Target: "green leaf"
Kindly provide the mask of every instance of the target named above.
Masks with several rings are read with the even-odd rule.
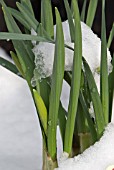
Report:
[[[41,97],[35,89],[33,89],[34,101],[35,99],[36,106],[38,110],[39,117],[43,127],[45,133],[47,136],[47,110],[45,105]]]
[[[113,70],[112,71],[109,75],[109,122],[111,122],[112,112],[113,111],[112,108],[113,99],[114,85],[114,53],[113,56],[112,60]]]
[[[68,114],[68,118],[67,118],[65,134],[64,147],[64,151],[70,154],[72,146],[72,142],[74,129],[75,123],[76,114],[78,103],[79,94],[80,86],[81,76],[82,58],[82,38],[81,29],[80,16],[77,1],[73,0],[72,3],[73,8],[74,12],[75,30],[75,37],[74,54],[73,65],[72,76],[71,87],[69,103]]]
[[[48,129],[48,152],[52,159],[55,160],[56,158],[56,132],[58,117],[59,104],[61,92],[63,80],[64,74],[65,56],[64,42],[64,38],[63,34],[62,25],[59,13],[57,9],[55,9],[56,15],[56,37],[55,52],[54,61],[52,77],[51,88],[50,99],[49,112]]]
[[[19,75],[19,72],[14,64],[5,59],[1,57],[0,58],[0,65],[12,72],[17,75]]]
[[[112,41],[114,37],[114,22],[109,36],[107,47],[110,48]]]
[[[12,33],[0,32],[0,39],[3,40],[7,40],[5,39],[12,40],[16,40],[23,41],[21,40],[26,41],[24,40],[32,41],[35,40],[33,41],[47,42],[53,42],[53,43],[55,42],[51,40],[44,37],[42,37],[34,35],[25,34],[17,33]]]
[[[21,4],[28,7],[28,9],[31,13],[34,17],[34,13],[31,2],[30,0],[21,0]]]
[[[48,78],[43,79],[40,83],[39,81],[40,89],[40,94],[46,106],[47,110],[49,110],[49,103],[50,89],[49,82]]]
[[[81,21],[85,22],[83,21],[85,21],[85,17],[86,9],[87,0],[84,0],[82,9],[81,14]]]
[[[70,32],[71,37],[71,41],[74,42],[74,26],[72,14],[71,10],[69,6],[68,0],[64,0],[64,4],[66,9],[68,19]]]
[[[83,133],[88,133],[89,131],[86,117],[83,110],[82,106],[80,102],[80,99],[78,102],[77,114],[76,115],[76,120],[77,132],[78,134]]]
[[[81,90],[79,99],[82,106],[84,112],[87,119],[88,125],[89,125],[89,129],[91,134],[93,143],[97,141],[97,135],[95,127],[93,122],[88,111],[88,110],[85,99],[83,95],[82,90]]]
[[[19,59],[19,61],[23,70],[25,77],[30,87],[31,81],[31,79],[33,75],[34,63],[31,62],[31,60],[28,55],[26,49],[25,45],[23,41],[19,42],[20,41],[13,41],[13,44],[16,51],[17,55]],[[19,28],[13,18],[10,12],[5,4],[5,3],[2,2],[3,7],[4,15],[8,30],[10,31],[8,32],[18,33],[20,34],[21,32]],[[7,40],[7,37],[6,38]]]
[[[86,24],[90,27],[92,27],[95,16],[96,11],[98,3],[98,0],[90,0],[89,7],[87,14]]]
[[[32,15],[31,14],[30,10],[25,6],[21,4],[18,2],[16,3],[18,8],[26,21],[30,26],[32,30],[32,27],[36,33],[39,33],[39,29],[41,29],[41,27],[40,23],[36,20],[34,16]],[[42,27],[43,32],[44,36],[45,36],[49,39],[51,39],[51,38],[47,31]],[[51,30],[53,29],[52,27]]]
[[[109,120],[109,94],[108,79],[108,70],[107,55],[107,49],[106,34],[105,16],[105,0],[102,0],[102,23],[101,38],[101,64],[100,69],[101,67],[100,74],[100,91],[102,104],[103,112],[105,120],[105,123],[108,124]]]
[[[11,51],[10,53],[13,60],[20,73],[23,77],[24,79],[24,74],[20,63],[17,56],[14,52]]]
[[[54,33],[53,20],[52,9],[51,4],[51,0],[42,0],[41,3],[41,22],[44,29],[45,29],[49,36],[53,38],[54,37]]]
[[[59,110],[58,121],[60,129],[62,140],[63,144],[64,142],[65,129],[66,125],[66,117],[67,113],[63,107],[60,101]]]
[[[94,124],[92,120],[88,111],[88,109],[85,98],[81,89],[80,92],[79,99],[82,106],[83,110],[85,114],[85,116],[87,119],[90,131],[92,137],[93,143],[97,140],[97,135],[96,130],[94,126]],[[64,77],[68,84],[71,86],[71,79],[72,77],[70,73],[69,72],[65,72],[65,77]],[[84,90],[85,92],[85,89]]]
[[[55,44],[55,40],[51,39],[47,36],[45,37],[33,35],[17,33],[12,33],[0,32],[0,39],[3,40],[7,40],[5,39],[12,40],[17,40],[22,41],[20,40],[26,41],[24,40],[33,41],[31,40],[42,42],[47,42]],[[64,45],[65,47],[73,51],[75,50],[71,47],[65,44]],[[43,33],[44,35],[44,32]]]
[[[32,14],[31,16],[31,13],[26,6],[23,5],[18,2],[16,4],[18,8],[23,16],[25,20],[30,26],[32,28],[37,32],[39,24],[39,23],[35,18]]]
[[[30,31],[31,29],[31,27],[23,17],[23,15],[18,11],[12,8],[8,7],[8,8],[10,11],[10,12],[14,18],[18,20],[24,27]]]
[[[85,60],[83,62],[86,76],[89,88],[92,101],[95,113],[95,119],[97,128],[97,132],[98,138],[100,138],[103,132],[105,127],[105,123],[104,118],[102,106],[99,94],[97,88],[96,83],[95,85],[95,81],[94,79],[91,71],[89,67],[89,66]]]

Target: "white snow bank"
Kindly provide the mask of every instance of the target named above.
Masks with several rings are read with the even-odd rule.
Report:
[[[82,53],[83,55],[86,59],[89,64],[96,81],[98,87],[100,90],[99,85],[100,77],[98,73],[99,73],[100,64],[101,54],[101,41],[93,32],[87,25],[82,22],[81,21],[82,37]],[[34,87],[34,82],[38,79],[44,78],[50,76],[51,76],[53,67],[54,55],[54,51],[55,45],[50,43],[40,42],[42,43],[40,43],[34,47],[33,52],[35,55],[35,63],[36,67],[34,71],[34,77],[32,80],[33,85]],[[70,71],[72,70],[73,58],[73,51],[69,49],[65,48],[65,69],[66,71]],[[66,21],[62,23],[63,27],[64,39],[66,44],[74,48],[74,45],[71,41],[69,29],[68,21]],[[108,65],[108,71],[110,72],[112,68],[111,63],[111,58],[109,50],[107,49],[108,60],[107,58]],[[56,36],[56,25],[54,28],[55,34],[54,36]],[[33,30],[32,33],[33,35]]]
[[[4,68],[0,66],[0,170],[41,170],[42,168],[42,140],[40,128],[37,116],[35,107],[27,84],[26,81],[21,78],[20,78]],[[5,53],[0,52],[0,56],[4,57],[5,59]]]
[[[103,136],[102,137],[99,142],[97,142],[92,146],[83,152],[84,153],[73,158],[68,159],[60,163],[59,168],[55,169],[58,170],[92,170],[105,170],[108,166],[113,165],[114,165],[114,124],[112,123],[110,123],[107,127],[105,131]],[[111,168],[110,170],[112,170]]]
[[[0,141],[0,170],[41,170],[42,168],[42,139],[40,127],[35,107],[27,84],[26,81],[14,74],[9,71],[1,66],[0,67],[0,136],[1,134]],[[62,96],[61,96],[63,103],[64,107],[66,108],[68,104],[68,94],[64,93],[69,90],[68,89],[68,83],[66,85],[64,81]],[[57,145],[59,149],[57,151],[57,155],[59,159],[62,152],[62,143],[59,128],[57,128]],[[1,47],[0,49],[0,56],[12,62],[12,61],[7,54]]]

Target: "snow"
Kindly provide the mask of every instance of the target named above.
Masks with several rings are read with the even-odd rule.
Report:
[[[0,170],[41,170],[42,164],[42,140],[40,128],[36,112],[32,98],[26,82],[26,81],[0,66]],[[8,59],[6,54],[5,53],[1,48],[0,51],[0,56],[1,56]]]
[[[0,66],[0,136],[0,170],[41,170],[42,164],[42,140],[40,128],[35,108],[30,92],[27,85],[26,81],[18,77],[9,71]],[[85,170],[100,170],[106,169],[110,165],[114,165],[114,146],[113,142],[114,134],[114,124],[110,123],[106,130],[104,135],[99,142],[98,142],[93,146],[86,150],[83,154],[78,156],[73,159],[69,159],[60,163],[60,170],[64,169],[68,170],[72,169]],[[91,48],[90,56],[94,51],[98,58],[93,61],[93,57],[89,64],[91,65],[93,69],[92,71],[97,75],[97,79],[99,79],[99,75],[96,72],[96,70],[99,66],[99,62],[100,48],[98,52],[96,46],[95,49]],[[68,103],[69,93],[70,89],[67,83],[64,82],[63,91],[61,98],[63,105],[66,110],[68,109]],[[62,144],[60,138],[60,133],[61,132],[57,131],[57,137],[58,155],[59,159],[62,152]],[[64,22],[63,25],[66,41],[72,45],[69,40],[68,27],[66,27],[67,22]],[[46,49],[47,49],[49,44],[43,47],[43,45],[41,42],[41,48],[44,55]],[[0,47],[0,56],[7,58],[6,54]],[[67,49],[67,53],[70,59],[67,63],[71,62],[72,55],[69,55],[73,52]],[[48,57],[52,55],[52,50],[54,50],[51,45],[50,52],[49,56],[46,54],[48,60]],[[110,55],[108,51],[108,56],[109,70],[110,72]],[[92,31],[88,28],[90,32],[94,35]],[[85,32],[84,35],[85,37],[88,32]],[[98,40],[97,35],[96,37],[100,44],[100,39]],[[92,43],[89,42],[90,48]],[[66,65],[66,69],[70,69]],[[83,27],[87,27],[85,24]],[[89,54],[88,56],[87,56],[89,61]],[[113,123],[114,121],[114,115],[113,117]],[[67,157],[65,153],[63,154]],[[86,41],[86,38],[83,40]],[[72,67],[72,62],[71,65],[70,67]],[[96,44],[92,44],[92,46]]]
[[[70,87],[67,82],[63,80],[62,92],[61,96],[60,100],[61,98],[62,105],[67,112],[68,110],[69,99],[70,93]],[[67,90],[67,94],[66,92]]]
[[[40,127],[35,107],[27,84],[26,81],[0,66],[0,170],[41,170],[42,168],[42,139]],[[63,106],[66,108],[68,104],[68,94],[65,93],[67,87],[68,90],[69,86],[64,81],[63,93],[62,97],[61,95],[62,101],[64,97],[65,99],[63,102]],[[57,145],[59,149],[57,152],[59,158],[62,152],[62,141],[61,141],[59,128],[58,127],[57,134]],[[2,48],[0,48],[0,56],[12,62],[12,61]]]
[[[112,122],[114,122],[114,94],[113,92],[113,97],[112,110]]]
[[[82,36],[82,53],[83,55],[86,59],[88,63],[89,64],[93,74],[99,90],[100,92],[100,79],[99,70],[100,66],[101,50],[101,41],[85,23],[81,22]],[[35,63],[36,67],[34,71],[34,76],[32,80],[32,82],[34,82],[38,79],[44,78],[50,76],[51,76],[53,67],[54,54],[54,50],[55,46],[54,44],[44,42],[40,42],[39,44],[34,46],[33,51],[33,52],[35,55]],[[73,51],[67,48],[65,48],[65,69],[66,71],[70,71],[72,70],[73,60]],[[64,39],[66,44],[73,48],[74,48],[74,44],[72,42],[71,44],[70,34],[69,30],[68,21],[66,21],[62,23],[63,27]],[[107,48],[107,52],[108,72],[111,72],[112,68],[111,62],[111,58],[109,50]],[[56,27],[55,25],[54,30],[55,33],[54,38],[56,35]],[[33,31],[32,29],[32,34],[36,34]]]
[[[112,123],[110,123],[105,130],[104,134],[100,140],[101,141],[97,142],[92,146],[84,151],[83,154],[77,156],[73,158],[68,159],[64,161],[60,162],[59,168],[55,169],[58,170],[76,170],[74,169],[81,170],[104,170],[111,165],[114,165],[114,131],[114,124]],[[110,170],[112,170],[111,168]],[[113,167],[114,169],[114,166]]]

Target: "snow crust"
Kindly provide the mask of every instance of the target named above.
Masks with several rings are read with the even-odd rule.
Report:
[[[104,134],[100,140],[101,141],[97,142],[92,146],[86,150],[85,149],[84,153],[77,156],[73,158],[68,159],[64,161],[60,162],[59,166],[60,167],[55,169],[58,170],[76,170],[74,169],[81,170],[105,170],[108,166],[113,165],[114,165],[114,124],[112,123],[110,123],[106,128]],[[111,168],[110,170],[112,170]]]
[[[82,36],[82,53],[85,58],[90,66],[92,72],[94,76],[95,80],[97,84],[98,89],[100,89],[99,86],[100,79],[99,72],[100,67],[101,51],[101,41],[85,23],[81,22]],[[38,80],[37,79],[45,78],[46,77],[51,76],[53,68],[54,55],[54,51],[55,45],[50,43],[40,42],[39,44],[34,46],[33,51],[33,52],[35,56],[35,63],[36,67],[34,71],[34,78],[32,79],[32,83],[33,87],[35,85],[34,82]],[[73,51],[67,48],[65,48],[65,69],[66,71],[70,71],[72,70],[73,60]],[[62,23],[63,27],[63,29],[65,44],[69,45],[69,46],[74,48],[74,43],[71,43],[68,21],[66,21]],[[109,50],[107,48],[107,53],[108,71],[111,72],[112,68],[111,62],[111,58]],[[54,30],[55,34],[54,37],[56,37],[56,26],[54,26]],[[34,34],[33,31],[32,29],[32,34]]]

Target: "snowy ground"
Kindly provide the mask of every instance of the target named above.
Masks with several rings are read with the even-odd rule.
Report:
[[[12,73],[1,67],[0,68],[0,170],[41,170],[41,166],[42,158],[41,156],[42,152],[41,134],[35,108],[29,90],[25,81]],[[0,48],[0,56],[6,56],[6,55]],[[66,106],[68,101],[64,99],[64,105]],[[67,94],[64,93],[64,97],[61,97],[65,99]],[[79,170],[83,170],[85,168],[83,168]],[[58,144],[60,145],[59,141]],[[114,116],[113,119],[114,121]]]
[[[42,142],[41,133],[37,116],[36,112],[30,92],[27,85],[26,81],[0,66],[0,170],[41,170],[42,164]],[[5,52],[0,48],[0,56],[10,60]],[[61,149],[60,135],[58,130],[58,144]],[[64,103],[64,107],[66,107],[68,101],[64,99],[63,105]],[[62,98],[68,98],[68,93],[63,97],[62,95]],[[59,150],[58,156],[60,156],[60,152]],[[65,87],[67,86],[66,84]],[[64,92],[65,94],[65,89]]]
[[[42,147],[41,142],[41,135],[37,117],[35,108],[29,90],[25,81],[5,69],[1,67],[0,68],[0,170],[41,170],[41,160],[42,162],[41,151]],[[3,52],[0,51],[0,55],[2,56]]]
[[[106,170],[107,167],[111,165],[113,165],[113,167],[110,169],[108,170],[114,170],[114,128],[114,124],[110,123],[106,129],[104,134],[102,138],[101,138],[99,142],[97,142],[92,146],[83,152],[83,154],[79,155],[76,157],[69,159],[66,160],[61,162],[60,164],[60,168],[56,168],[59,170]]]

